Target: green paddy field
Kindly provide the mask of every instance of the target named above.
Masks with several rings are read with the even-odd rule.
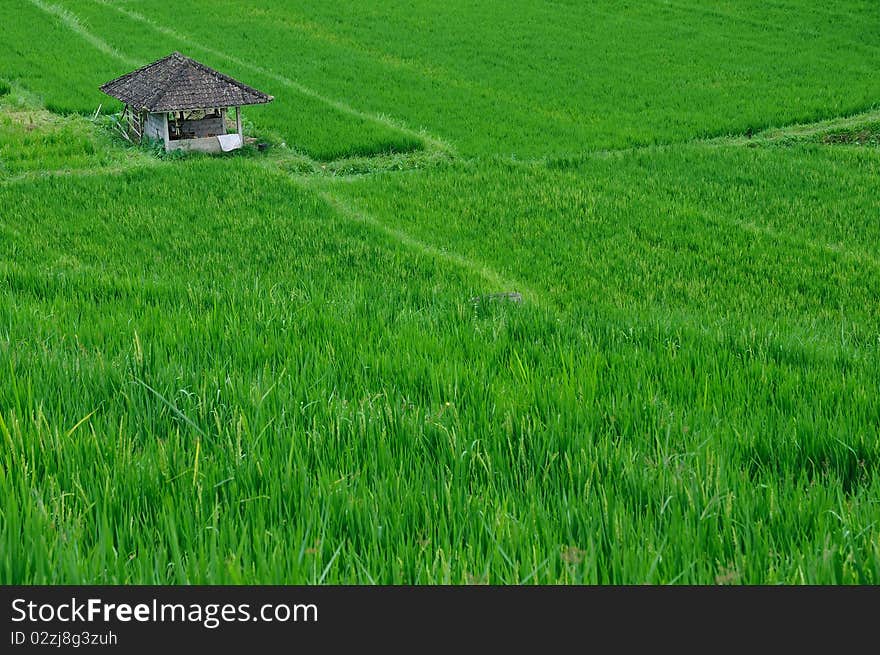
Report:
[[[875,1],[738,0],[358,2],[193,0],[184,13],[172,0],[0,0],[0,386],[0,584],[583,584],[879,584],[880,574],[880,16]],[[220,156],[171,156],[126,143],[113,128],[121,104],[98,91],[100,84],[177,50],[275,96],[274,103],[244,110],[247,131],[269,145]],[[520,293],[521,303],[492,295]]]

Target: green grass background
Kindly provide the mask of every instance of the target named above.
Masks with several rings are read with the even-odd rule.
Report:
[[[0,139],[0,583],[876,583],[880,578],[878,227],[876,115],[786,137],[696,142],[698,138],[852,114],[875,105],[876,26],[871,3],[847,2],[828,10],[805,3],[469,3],[353,3],[195,2],[190,13],[165,2],[5,2],[0,13],[9,30]],[[90,116],[102,101],[96,85],[177,48],[273,94],[277,102],[246,113],[270,152],[175,159],[124,146]],[[522,292],[522,304],[470,300],[502,291]]]

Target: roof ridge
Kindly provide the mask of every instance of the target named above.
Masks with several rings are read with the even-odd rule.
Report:
[[[244,83],[214,69],[204,64],[185,55],[180,54],[185,60],[206,72],[249,93],[270,99],[274,99],[274,97],[258,90]]]
[[[170,54],[102,85],[101,90],[125,103],[150,111],[172,111],[219,106],[234,106],[262,104],[272,101],[274,97],[235,79],[175,50]]]
[[[176,64],[172,70],[170,75],[164,81],[163,86],[157,87],[155,93],[147,97],[144,102],[145,106],[152,107],[158,106],[160,100],[166,96],[172,81],[179,79],[182,75],[183,70],[180,64],[180,57],[184,56],[176,51],[164,59],[173,59]]]
[[[112,80],[107,82],[99,87],[102,92],[105,88],[120,82],[130,79],[136,75],[169,59],[175,54],[181,54],[176,51],[171,54],[154,61]]]

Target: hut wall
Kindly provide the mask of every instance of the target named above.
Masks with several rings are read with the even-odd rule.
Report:
[[[148,113],[144,126],[144,136],[154,139],[160,140],[164,140],[165,121],[164,114],[158,113]]]

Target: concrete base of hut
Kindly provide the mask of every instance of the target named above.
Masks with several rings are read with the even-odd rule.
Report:
[[[222,152],[219,140],[216,136],[208,137],[167,141],[166,151],[174,151],[181,150],[187,152],[195,152],[210,153],[214,154]]]

